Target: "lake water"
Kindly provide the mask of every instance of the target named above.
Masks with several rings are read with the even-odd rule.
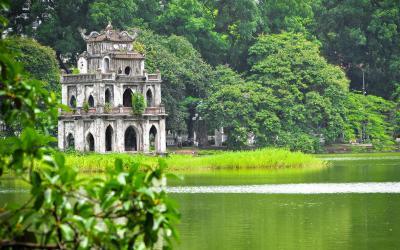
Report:
[[[400,249],[400,154],[371,154],[359,156],[325,156],[331,163],[330,167],[323,169],[246,170],[222,170],[183,174],[184,181],[170,180],[169,192],[179,205],[182,217],[178,227],[180,234],[180,244],[176,244],[176,249],[194,250],[201,249],[236,249],[240,250],[259,249]],[[11,182],[4,182],[0,188],[0,204],[17,202],[27,198],[29,194],[20,186]]]
[[[372,154],[364,157],[328,157],[332,166],[322,170],[307,170],[295,169],[270,171],[248,170],[215,171],[184,175],[185,179],[181,182],[174,181],[170,191],[179,204],[182,217],[179,229],[181,236],[181,242],[176,249],[235,249],[239,250],[258,249],[400,249],[400,154],[376,155]]]

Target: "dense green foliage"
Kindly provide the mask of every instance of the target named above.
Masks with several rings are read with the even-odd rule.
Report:
[[[139,115],[143,114],[145,110],[146,106],[146,102],[144,97],[142,94],[138,93],[133,93],[132,96],[132,110],[134,114]]]
[[[394,114],[394,103],[375,96],[365,96],[354,94],[348,92],[348,80],[340,68],[329,64],[319,53],[319,44],[315,41],[308,41],[304,35],[297,33],[283,33],[276,35],[260,36],[255,44],[249,50],[250,55],[249,59],[250,71],[248,77],[242,77],[227,67],[217,67],[210,95],[199,108],[207,119],[215,122],[214,127],[225,127],[229,135],[228,145],[237,148],[245,147],[248,143],[249,135],[254,134],[257,146],[286,146],[294,150],[300,150],[308,152],[315,152],[319,150],[320,144],[320,137],[327,144],[344,141],[356,141],[373,142],[375,147],[379,148],[383,145],[390,145],[393,138],[393,130],[395,126],[391,120]]]
[[[46,89],[59,93],[61,90],[59,83],[60,79],[60,72],[58,63],[55,54],[54,50],[49,47],[44,46],[40,44],[36,41],[32,39],[19,37],[11,37],[4,40],[6,46],[12,53],[16,55],[15,61],[16,60],[22,63],[25,70],[34,78],[42,81],[46,83]]]
[[[325,0],[315,11],[316,19],[318,24],[314,34],[319,38],[323,45],[323,52],[330,62],[342,66],[345,70],[348,76],[352,81],[351,88],[361,90],[362,84],[362,70],[364,70],[368,87],[368,93],[374,94],[386,97],[390,97],[394,90],[396,85],[400,83],[400,28],[400,5],[398,1],[387,0],[379,1],[361,1],[353,0],[347,1],[333,0]]]
[[[400,81],[400,50],[399,46],[400,6],[397,1],[385,0],[377,2],[373,1],[307,0],[248,0],[226,1],[186,0],[159,1],[155,0],[142,1],[138,0],[107,1],[101,0],[82,0],[71,2],[66,0],[52,1],[40,1],[14,0],[8,15],[13,33],[29,35],[35,37],[38,41],[55,49],[61,64],[63,58],[69,58],[72,63],[75,59],[75,55],[84,50],[84,44],[77,31],[78,27],[94,30],[101,30],[110,20],[118,28],[126,28],[137,26],[148,28],[165,35],[175,34],[186,37],[210,65],[229,64],[240,73],[248,69],[247,59],[248,51],[260,34],[277,34],[283,32],[301,32],[309,38],[314,37],[321,41],[323,54],[329,62],[343,67],[350,80],[352,89],[362,90],[362,71],[364,69],[369,93],[389,98]]]
[[[395,103],[386,100],[382,98],[370,95],[365,97],[364,95],[352,93],[347,96],[346,104],[347,117],[348,119],[345,125],[345,135],[347,139],[352,140],[363,139],[368,142],[372,142],[375,148],[381,149],[386,146],[389,146],[393,144],[393,136],[397,127],[398,129],[398,124],[396,124],[396,118]]]
[[[211,67],[202,60],[199,54],[187,40],[182,37],[172,35],[169,37],[157,35],[149,31],[142,30],[138,39],[145,47],[146,57],[146,67],[149,72],[154,72],[159,69],[162,73],[162,78],[163,82],[162,91],[163,102],[169,115],[167,119],[167,129],[177,133],[181,133],[192,129],[192,122],[191,117],[194,117],[196,103],[199,98],[205,98],[209,83],[209,79],[212,72]]]
[[[138,0],[106,1],[102,0],[56,1],[37,1],[15,0],[9,13],[11,33],[31,35],[40,42],[53,48],[63,68],[75,63],[77,53],[84,50],[84,43],[77,31],[80,27],[88,30],[102,30],[109,21],[118,29],[140,28],[141,32],[134,46],[137,51],[146,54],[148,68],[150,72],[160,69],[163,79],[163,102],[169,115],[167,119],[167,129],[177,133],[188,133],[192,138],[194,129],[192,117],[200,110],[210,131],[223,125],[230,135],[228,145],[232,148],[242,148],[248,146],[248,140],[254,137],[257,146],[282,146],[312,152],[319,151],[321,141],[329,143],[356,141],[361,142],[373,142],[377,148],[392,144],[394,136],[399,135],[399,107],[391,102],[372,96],[365,97],[350,92],[362,90],[363,72],[367,94],[379,96],[399,102],[395,91],[400,88],[400,45],[399,21],[400,5],[395,1],[385,0],[378,2],[371,1],[307,0],[266,0],[210,1],[200,0],[142,1]]]
[[[64,156],[48,146],[54,139],[47,134],[48,127],[57,119],[57,108],[59,108],[55,94],[46,90],[43,82],[31,79],[24,71],[22,64],[14,61],[14,52],[8,49],[2,38],[0,44],[0,121],[7,126],[18,124],[22,132],[10,137],[0,137],[0,177],[5,169],[26,182],[30,189],[30,199],[23,204],[10,204],[0,209],[0,248],[23,249],[138,249],[151,248],[165,240],[165,246],[170,246],[169,241],[174,232],[173,222],[178,214],[165,195],[165,177],[163,173],[164,163],[160,162],[160,168],[152,168],[139,172],[139,164],[133,165],[126,171],[121,160],[115,160],[115,168],[108,171],[105,179],[81,179],[77,177],[77,171],[65,164]],[[2,28],[6,20],[0,16],[0,24]],[[7,5],[0,0],[0,11]],[[40,168],[36,167],[35,163],[40,163]]]

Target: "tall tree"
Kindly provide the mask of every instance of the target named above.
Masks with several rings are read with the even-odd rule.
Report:
[[[221,62],[219,56],[224,56],[227,49],[227,43],[226,38],[215,30],[215,17],[217,13],[214,9],[209,8],[203,4],[198,0],[171,0],[165,7],[163,14],[159,17],[158,24],[158,31],[164,34],[174,34],[186,37],[208,62],[215,65]]]
[[[386,0],[380,1],[364,1],[352,0],[348,1],[332,0],[323,0],[320,8],[316,12],[317,29],[316,34],[323,44],[323,52],[330,62],[339,65],[344,68],[348,76],[351,80],[351,89],[362,90],[362,77],[364,72],[368,93],[379,95],[387,98],[391,96],[395,87],[400,81],[400,6],[399,1]]]
[[[60,72],[58,63],[56,59],[54,50],[49,47],[44,46],[40,44],[36,41],[32,39],[28,38],[16,37],[9,37],[3,41],[3,42],[8,49],[15,55],[15,60],[22,63],[26,72],[33,78],[43,81],[47,90],[53,91],[58,94],[61,90],[59,82],[60,80]]]
[[[281,122],[282,131],[276,144],[293,144],[293,137],[303,137],[304,141],[311,141],[306,137],[318,139],[321,134],[329,144],[334,142],[340,135],[344,127],[343,99],[348,89],[348,81],[340,68],[329,64],[320,54],[318,41],[310,41],[306,39],[305,35],[297,33],[284,33],[275,35],[260,36],[257,41],[250,49],[249,63],[251,68],[249,79],[271,89],[273,94],[278,100],[278,107],[277,116]],[[308,150],[313,148],[309,145],[303,145]]]
[[[212,68],[204,62],[200,55],[187,40],[183,37],[173,35],[168,37],[157,35],[150,31],[142,30],[138,37],[138,42],[144,44],[146,53],[146,68],[150,73],[160,69],[162,74],[163,84],[162,90],[163,102],[169,115],[167,119],[167,129],[177,133],[186,133],[189,129],[189,135],[193,129],[192,118],[196,110],[192,107],[202,98],[206,97],[206,91],[209,87],[209,79],[212,74]]]
[[[319,6],[319,0],[259,0],[259,7],[263,21],[263,31],[270,33],[279,33],[285,31],[308,33],[312,29],[315,24],[314,17],[314,8]]]

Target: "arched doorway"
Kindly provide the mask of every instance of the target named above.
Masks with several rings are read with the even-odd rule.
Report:
[[[89,132],[86,138],[88,151],[94,151],[95,149],[95,144],[93,135],[90,133]]]
[[[132,107],[132,95],[133,93],[131,89],[129,88],[128,88],[124,91],[123,98],[123,106],[126,107]]]
[[[125,151],[137,151],[137,138],[135,130],[132,126],[130,126],[126,129],[124,137],[125,147]]]
[[[148,92],[147,90],[146,95],[147,107],[152,107],[153,105],[153,95],[151,89],[148,89]]]
[[[73,108],[76,108],[76,99],[74,95],[72,95],[69,102],[69,106]]]
[[[88,99],[88,103],[89,107],[94,107],[94,99],[92,95],[90,95]]]
[[[105,103],[111,103],[111,91],[107,88],[105,92]]]
[[[74,150],[75,148],[74,138],[72,134],[73,133],[69,133],[67,137],[66,144],[66,149],[69,150]]]
[[[104,58],[103,61],[103,73],[108,73],[110,69],[110,59],[108,58]]]
[[[149,147],[150,151],[158,151],[158,141],[157,130],[155,126],[154,125],[150,128],[149,135]]]
[[[106,147],[106,151],[112,151],[112,146],[113,142],[112,144],[113,138],[113,129],[110,124],[106,129],[105,136],[105,141]]]

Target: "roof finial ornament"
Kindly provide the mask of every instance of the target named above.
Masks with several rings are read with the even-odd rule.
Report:
[[[108,21],[108,25],[106,27],[107,32],[108,30],[112,30],[113,28],[112,24],[111,26],[111,21]]]

